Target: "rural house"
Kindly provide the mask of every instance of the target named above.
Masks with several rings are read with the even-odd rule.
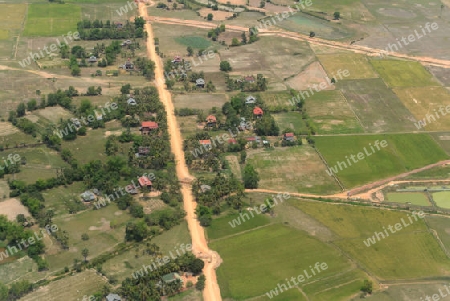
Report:
[[[215,116],[214,115],[210,115],[206,118],[207,126],[211,127],[216,125],[217,121]]]
[[[152,185],[152,182],[147,178],[149,177],[143,176],[139,178],[138,179],[139,185],[142,187],[147,187],[151,189]]]
[[[246,105],[251,104],[255,104],[256,102],[256,98],[254,96],[250,95],[251,96],[246,97],[245,102]]]
[[[178,63],[182,62],[182,60],[180,56],[175,56],[173,60],[172,59],[172,63]]]
[[[144,121],[146,122],[142,122],[140,129],[142,135],[148,134],[149,132],[153,130],[158,129],[158,123],[151,121]]]
[[[123,23],[117,22],[119,23],[115,23],[116,28],[121,29],[123,28]]]
[[[97,58],[94,56],[90,56],[90,58],[88,60],[89,63],[93,63],[97,62]]]
[[[207,139],[209,140],[199,140],[200,145],[208,149],[211,149],[212,147],[211,140]]]
[[[252,76],[246,76],[245,78],[244,76],[244,81],[247,82],[251,83],[255,82],[255,78]]]
[[[174,272],[173,273],[167,274],[163,276],[162,275],[162,280],[167,284],[171,283],[177,280],[180,280],[182,283],[183,281],[181,277],[178,273]]]
[[[84,192],[80,195],[81,199],[85,202],[90,202],[95,200],[95,196],[93,192],[89,191],[86,191]]]
[[[106,300],[109,301],[120,301],[122,300],[120,296],[119,295],[110,293],[110,294],[106,296]]]
[[[136,100],[135,99],[130,97],[127,101],[128,106],[129,105],[133,105],[133,106],[137,104]]]
[[[286,141],[294,141],[294,133],[286,133],[283,135],[283,139]]]
[[[205,80],[201,78],[200,78],[196,80],[196,86],[199,87],[204,88],[205,84]]]
[[[150,148],[148,147],[140,146],[138,149],[138,155],[141,156],[147,156],[149,154]]]
[[[263,113],[264,113],[262,109],[259,107],[255,107],[253,110],[253,114],[258,118],[262,117]]]

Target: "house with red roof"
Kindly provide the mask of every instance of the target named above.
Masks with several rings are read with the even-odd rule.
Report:
[[[199,140],[200,145],[205,146],[211,146],[211,140],[209,139],[207,140]]]
[[[294,141],[294,133],[286,133],[283,135],[283,139],[286,141]]]
[[[148,133],[153,130],[158,129],[158,123],[151,121],[143,121],[141,125],[140,130],[143,135]]]
[[[215,116],[214,115],[210,115],[206,118],[207,126],[215,126],[217,122],[217,120]]]
[[[262,116],[264,112],[263,111],[260,107],[255,107],[253,110],[253,114],[257,116],[257,117],[261,117]]]
[[[146,187],[151,188],[152,186],[152,182],[147,178],[149,177],[143,176],[139,178],[138,179],[139,185],[142,187]]]

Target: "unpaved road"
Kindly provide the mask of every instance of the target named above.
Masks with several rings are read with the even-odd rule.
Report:
[[[203,294],[204,301],[217,301],[222,300],[220,294],[220,289],[217,283],[215,269],[220,263],[220,258],[217,253],[209,249],[205,237],[204,229],[200,225],[195,214],[196,203],[194,202],[191,190],[191,185],[187,184],[182,184],[181,192],[183,196],[184,208],[187,214],[186,218],[192,240],[193,252],[199,257],[205,259],[205,266],[203,271],[206,278],[206,285]],[[184,153],[182,150],[182,142],[181,135],[174,112],[174,107],[172,101],[170,92],[165,89],[164,85],[159,84],[157,87],[159,93],[160,99],[164,105],[167,113],[167,120],[170,137],[171,149],[175,156],[177,177],[181,181],[192,178],[185,163]],[[147,41],[147,45],[148,57],[155,62],[155,79],[157,83],[164,83],[164,74],[161,60],[156,54],[154,42],[154,35],[150,25],[147,21],[145,29],[148,34]],[[147,7],[143,4],[139,2],[139,10],[140,16],[147,20],[148,18]]]
[[[354,44],[350,45],[347,43],[325,40],[317,37],[311,38],[309,36],[294,32],[291,32],[279,29],[266,29],[264,28],[259,30],[259,36],[277,36],[302,41],[306,41],[312,44],[325,46],[338,49],[350,51],[357,53],[365,54],[371,56],[379,56],[382,50]],[[213,29],[217,27],[217,24],[200,21],[161,17],[151,17],[146,19],[146,20],[158,23],[173,24],[208,29]],[[450,61],[427,57],[419,56],[415,56],[394,52],[384,54],[393,57],[407,59],[438,67],[446,68],[450,68]],[[249,28],[233,25],[226,24],[226,31],[241,32],[248,32]]]

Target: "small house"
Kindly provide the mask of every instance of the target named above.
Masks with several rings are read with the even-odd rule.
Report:
[[[217,122],[216,117],[214,115],[210,115],[206,118],[207,126],[215,126]]]
[[[294,141],[294,133],[286,133],[283,135],[283,139],[286,141]]]
[[[207,140],[199,140],[200,145],[208,149],[211,149],[212,147],[211,140],[209,139]]]
[[[199,188],[203,191],[201,192],[205,192],[211,190],[211,186],[203,184],[199,186],[201,187]]]
[[[251,83],[255,82],[255,78],[252,76],[245,76],[244,79],[245,82]]]
[[[182,60],[180,56],[175,56],[173,60],[172,59],[172,63],[178,63],[182,62]]]
[[[158,129],[158,123],[151,121],[144,121],[146,122],[142,122],[140,130],[143,135],[148,133],[153,130]]]
[[[254,143],[260,144],[261,142],[261,138],[258,136],[251,136],[253,137],[249,137],[245,138],[247,142],[251,144]]]
[[[253,110],[253,114],[259,118],[263,115],[263,110],[259,107],[255,107]]]
[[[237,144],[237,140],[233,138],[229,138],[231,139],[228,139],[228,143],[231,144]]]
[[[110,294],[106,296],[106,300],[109,301],[120,301],[122,300],[120,296],[119,295],[110,293]]]
[[[200,78],[196,80],[196,86],[199,87],[204,88],[205,84],[205,80],[201,78]]]
[[[132,106],[137,105],[137,103],[135,99],[131,97],[127,100],[127,104],[130,105],[134,105]]]
[[[181,277],[178,273],[174,272],[173,273],[167,274],[162,276],[162,280],[167,284],[169,284],[173,282],[178,280],[182,282],[184,282],[183,281]]]
[[[256,98],[254,96],[250,95],[251,96],[246,97],[245,102],[246,105],[251,104],[255,104],[256,102]]]
[[[134,65],[131,63],[130,58],[129,58],[124,65],[123,69],[128,70],[132,70],[134,69]]]
[[[149,177],[143,176],[139,178],[138,179],[139,185],[142,187],[146,187],[151,188],[152,186],[152,182],[147,178]]]
[[[121,29],[123,28],[123,23],[117,22],[119,23],[115,23],[116,28]]]
[[[89,191],[86,191],[84,192],[80,195],[81,199],[85,202],[90,202],[95,200],[95,196],[93,192]]]
[[[129,184],[131,185],[127,185],[125,189],[126,192],[130,194],[138,194],[139,192],[137,188],[133,185]]]
[[[140,146],[138,149],[138,154],[141,156],[145,156],[149,154],[150,148],[148,147]]]
[[[90,56],[88,60],[89,63],[93,63],[97,62],[97,58],[94,56]]]

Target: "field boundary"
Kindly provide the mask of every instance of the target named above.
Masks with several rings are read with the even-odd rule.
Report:
[[[314,145],[313,148],[319,156],[321,160],[324,164],[327,169],[330,170],[330,168],[327,162],[320,152],[319,151]],[[346,190],[342,183],[340,181],[334,173],[332,173],[332,176],[340,187],[342,191],[344,191]]]

